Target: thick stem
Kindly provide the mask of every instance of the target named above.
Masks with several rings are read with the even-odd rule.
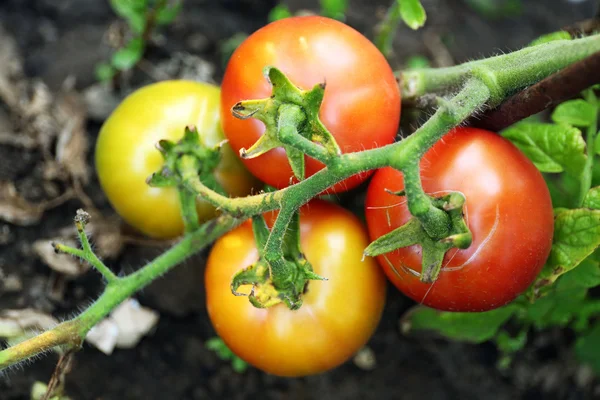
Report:
[[[404,181],[406,196],[410,213],[417,218],[421,222],[424,229],[432,239],[437,240],[447,237],[449,233],[450,225],[450,217],[446,212],[434,206],[430,196],[424,192],[421,181],[419,163],[415,162],[408,165],[403,169]]]
[[[79,347],[84,339],[77,333],[76,324],[73,320],[61,324],[51,330],[44,332],[39,335],[15,345],[0,352],[0,371],[10,366],[45,352],[52,350],[56,347],[66,345],[75,348]]]
[[[198,229],[200,225],[199,223],[197,210],[196,205],[196,200],[197,196],[192,192],[184,187],[180,187],[182,188],[178,188],[178,192],[180,203],[181,213],[183,220],[186,234],[192,232]]]
[[[276,288],[283,288],[294,278],[290,263],[285,262],[283,251],[283,244],[286,232],[293,216],[299,206],[297,205],[285,202],[278,215],[269,235],[268,239],[266,243],[264,253],[265,259],[271,267],[271,278]]]
[[[447,93],[454,90],[471,76],[476,76],[484,80],[493,93],[491,106],[499,104],[504,97],[538,81],[573,63],[600,51],[600,34],[574,40],[562,40],[525,48],[515,52],[445,68],[413,70],[401,74],[403,98],[407,100],[433,93]]]

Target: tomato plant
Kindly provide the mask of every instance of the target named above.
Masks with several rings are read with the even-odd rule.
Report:
[[[326,277],[328,281],[310,281],[304,291],[302,308],[293,312],[282,303],[269,308],[255,308],[246,297],[233,296],[230,288],[232,275],[258,261],[258,253],[253,235],[252,224],[248,222],[227,234],[216,242],[207,261],[205,280],[208,313],[217,332],[227,345],[242,359],[269,373],[285,376],[300,376],[323,372],[344,362],[362,347],[373,333],[380,319],[385,300],[385,277],[372,259],[362,260],[362,249],[369,243],[366,230],[356,217],[339,206],[322,201],[313,201],[301,209],[301,248],[317,274]],[[266,215],[268,225],[273,224],[274,212]]]
[[[176,188],[154,188],[146,185],[146,179],[163,166],[163,158],[155,146],[158,141],[165,139],[176,141],[183,137],[185,125],[195,125],[205,145],[211,147],[215,146],[224,139],[221,127],[219,102],[220,92],[218,87],[204,83],[188,81],[166,81],[144,87],[129,95],[114,111],[101,128],[96,147],[96,169],[103,190],[112,205],[125,221],[148,236],[158,238],[172,238],[182,233],[184,227],[180,212],[180,205]],[[226,144],[222,149],[222,158],[215,172],[216,179],[226,192],[235,196],[247,195],[256,182]],[[205,202],[198,201],[197,207],[200,221],[207,220],[215,215],[214,207]]]
[[[378,257],[379,262],[389,278],[401,291],[418,302],[438,309],[457,311],[484,311],[504,305],[515,298],[531,284],[543,266],[551,250],[553,230],[553,212],[549,191],[541,174],[532,163],[509,141],[492,132],[471,128],[457,128],[448,134],[428,151],[421,162],[421,177],[425,191],[434,196],[457,190],[466,196],[465,218],[473,236],[473,243],[465,250],[452,249],[446,254],[439,278],[432,285],[420,282],[418,275],[421,270],[421,248],[416,245],[399,249]],[[370,236],[375,239],[406,223],[411,218],[405,199],[385,191],[401,191],[404,187],[402,173],[390,168],[377,171],[369,187],[366,202],[366,215]]]
[[[340,22],[323,17],[312,16],[287,18],[272,23],[260,29],[244,41],[231,57],[222,82],[222,110],[224,131],[234,151],[252,146],[264,132],[264,124],[256,119],[237,119],[231,113],[232,107],[241,100],[265,98],[271,96],[271,87],[263,75],[263,69],[267,66],[273,66],[284,72],[291,81],[302,89],[308,90],[320,83],[326,82],[325,94],[320,111],[320,119],[332,134],[343,153],[354,152],[381,146],[392,143],[397,132],[400,115],[400,94],[393,72],[384,57],[371,42],[355,30]],[[293,174],[284,150],[276,148],[256,158],[243,160],[247,167],[254,175],[271,186],[282,188],[290,184]],[[366,172],[340,182],[329,191],[340,192],[354,187],[371,175]],[[306,156],[306,177],[312,175],[323,167],[321,163]]]

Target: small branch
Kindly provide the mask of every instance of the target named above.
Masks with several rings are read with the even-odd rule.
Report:
[[[505,101],[498,107],[488,111],[481,116],[473,117],[467,122],[473,126],[488,129],[494,131],[499,131],[521,120],[578,95],[587,88],[600,82],[600,52],[599,52],[568,67],[527,88]]]
[[[237,226],[244,221],[228,216],[221,216],[216,219],[210,221],[203,225],[196,231],[187,235],[176,245],[136,272],[124,278],[120,278],[108,284],[100,298],[81,314],[72,320],[64,322],[52,329],[32,338],[17,344],[0,352],[0,370],[50,350],[58,346],[66,346],[70,348],[79,348],[89,330],[112,311],[116,306],[191,255],[203,249],[225,233]]]
[[[86,261],[102,275],[109,284],[119,279],[95,254],[92,249],[85,231],[85,225],[89,222],[90,216],[87,212],[80,209],[76,212],[75,223],[82,249],[78,249],[61,244],[55,243],[52,244],[56,252],[67,254],[77,257]]]

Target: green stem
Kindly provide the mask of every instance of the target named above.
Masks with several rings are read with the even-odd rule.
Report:
[[[61,345],[76,347],[80,346],[89,330],[112,311],[116,306],[187,258],[192,254],[199,251],[243,221],[229,216],[221,216],[203,225],[196,231],[186,236],[176,245],[136,272],[124,278],[120,278],[108,284],[100,298],[85,311],[76,318],[62,323],[53,329],[31,339],[22,342],[0,352],[0,370],[14,364],[32,357]]]
[[[596,111],[592,123],[588,126],[586,131],[587,153],[587,157],[581,179],[579,196],[578,201],[578,205],[581,206],[586,196],[592,185],[592,180],[594,160],[595,142],[597,134],[598,118],[598,102],[594,92],[591,88],[584,92],[584,96],[586,100],[595,107]]]
[[[392,3],[387,12],[385,18],[381,23],[379,27],[379,31],[374,40],[374,42],[378,49],[387,57],[388,57],[391,51],[394,36],[401,18],[400,5],[398,0],[392,0]]]
[[[182,188],[178,188],[178,192],[180,203],[181,213],[183,220],[186,234],[192,232],[198,229],[200,227],[196,205],[196,200],[197,196],[192,192],[184,187],[180,187]]]
[[[95,254],[92,249],[85,231],[85,226],[89,220],[90,216],[82,210],[78,210],[75,219],[75,224],[82,249],[78,249],[68,246],[56,243],[52,243],[55,251],[71,255],[88,261],[105,279],[109,283],[119,280],[118,278]]]
[[[281,141],[285,144],[293,147],[299,150],[303,153],[325,164],[331,160],[332,156],[324,147],[317,144],[299,134],[299,126],[305,122],[305,114],[299,106],[290,104],[285,104],[280,106],[278,124],[279,132]]]
[[[432,239],[437,240],[447,237],[450,230],[450,218],[448,214],[441,209],[434,206],[431,197],[424,192],[421,181],[419,163],[415,162],[407,165],[403,170],[405,190],[408,206],[410,213],[418,219],[427,233]]]
[[[508,95],[542,79],[573,63],[600,51],[600,35],[594,35],[585,38],[572,40],[561,40],[535,46],[528,47],[518,51],[447,68],[413,70],[402,73],[401,77],[403,84],[403,98],[408,99],[434,93],[445,93],[455,90],[470,77],[476,76],[483,80],[493,92],[491,106],[495,106]]]
[[[271,275],[273,283],[276,288],[283,288],[290,280],[291,268],[290,264],[285,262],[283,251],[283,243],[286,236],[288,227],[294,214],[299,206],[291,202],[284,202],[282,207],[279,212],[275,222],[272,228],[265,246],[264,255],[265,259],[271,267]]]

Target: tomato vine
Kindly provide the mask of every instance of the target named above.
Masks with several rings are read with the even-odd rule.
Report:
[[[298,307],[301,300],[298,289],[315,276],[299,274],[284,252],[283,240],[298,209],[329,188],[356,174],[390,166],[404,174],[406,195],[410,212],[431,239],[440,242],[465,231],[456,231],[460,224],[452,224],[447,209],[424,191],[420,176],[419,162],[426,152],[450,130],[484,108],[497,106],[514,93],[600,51],[600,36],[594,35],[576,40],[560,40],[529,47],[515,52],[447,68],[411,70],[401,74],[402,94],[406,99],[433,95],[437,110],[413,135],[396,143],[353,153],[339,154],[332,145],[324,147],[303,135],[299,127],[316,122],[317,115],[303,112],[287,90],[277,108],[286,110],[280,120],[282,128],[273,131],[278,145],[285,144],[292,151],[320,159],[326,166],[304,180],[300,163],[294,170],[300,182],[276,191],[238,198],[228,198],[202,179],[198,172],[204,159],[188,149],[200,146],[197,135],[186,135],[181,143],[190,144],[177,154],[178,161],[161,170],[149,183],[164,183],[161,176],[184,192],[180,197],[187,234],[169,250],[133,274],[118,278],[92,252],[84,231],[86,219],[83,213],[78,214],[76,222],[83,251],[56,244],[55,250],[88,260],[107,281],[105,290],[98,300],[77,317],[60,324],[55,328],[0,352],[0,370],[58,346],[78,349],[89,330],[120,303],[189,256],[205,247],[249,218],[277,209],[279,213],[266,239],[262,255],[271,272],[264,277],[277,289],[271,294],[255,293],[261,300],[255,304],[265,308],[275,297],[281,299],[292,308]],[[190,196],[202,198],[217,207],[222,214],[199,227]],[[437,261],[424,276],[434,281],[440,267]],[[285,76],[275,68],[270,68],[271,84]],[[175,146],[162,149],[168,154]],[[248,110],[244,106],[233,111]],[[253,111],[243,117],[252,117]]]

